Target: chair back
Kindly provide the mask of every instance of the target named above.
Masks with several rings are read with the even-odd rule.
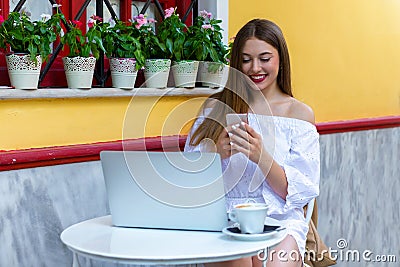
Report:
[[[314,198],[308,203],[306,211],[305,218],[307,224],[309,223],[312,217],[314,208],[315,200],[315,198]]]

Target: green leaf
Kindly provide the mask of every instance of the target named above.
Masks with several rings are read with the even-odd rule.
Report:
[[[94,46],[97,50],[97,46],[104,52],[106,52],[106,51],[103,45],[102,41],[101,36],[96,36],[98,35],[94,36],[94,41],[95,41],[97,45],[98,46],[93,45],[93,48]]]
[[[10,38],[13,38],[19,40],[23,40],[24,38],[22,34],[22,32],[16,31],[17,32],[13,32],[13,36]]]
[[[174,53],[173,52],[173,42],[172,40],[168,38],[169,39],[167,39],[165,44],[167,49],[170,54]]]
[[[34,30],[34,25],[33,25],[29,23],[30,24],[25,24],[24,26],[26,30],[33,32]]]

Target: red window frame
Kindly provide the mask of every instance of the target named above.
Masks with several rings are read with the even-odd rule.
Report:
[[[41,87],[66,87],[67,85],[62,62],[61,57],[66,55],[67,51],[61,51],[52,65],[49,71],[44,78],[44,79],[40,84]],[[84,3],[84,0],[75,0],[73,1],[63,0],[58,1],[62,5],[61,9],[67,20],[71,20],[74,19],[79,10]],[[177,11],[182,17],[186,11],[190,6],[192,0],[158,0],[164,9],[177,6]],[[5,57],[5,53],[0,50],[0,86],[10,86],[10,82],[8,76]],[[126,21],[132,17],[132,13],[131,8],[132,4],[132,0],[120,0],[120,19]],[[0,0],[0,6],[1,10],[0,13],[5,19],[10,12],[9,7],[9,0]],[[83,25],[86,25],[86,10],[79,19]],[[192,25],[192,16],[190,14],[185,23],[188,25]],[[137,1],[146,2],[146,0],[135,0]],[[82,30],[87,30],[83,26]],[[109,81],[106,85],[110,85]]]

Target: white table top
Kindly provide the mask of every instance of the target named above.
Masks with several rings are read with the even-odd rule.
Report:
[[[128,228],[113,227],[111,221],[111,216],[104,216],[85,221],[71,226],[64,230],[61,235],[62,242],[68,246],[73,252],[91,258],[122,263],[141,264],[155,265],[156,264],[188,264],[225,261],[255,255],[262,249],[274,246],[284,239],[286,235],[286,231],[279,232],[270,239],[261,241],[241,241],[220,232],[190,231]]]

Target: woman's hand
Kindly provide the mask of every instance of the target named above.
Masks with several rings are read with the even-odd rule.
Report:
[[[265,176],[269,184],[276,193],[284,199],[286,198],[288,185],[286,175],[282,167],[281,167],[274,161],[272,157],[263,146],[262,136],[246,123],[242,122],[240,126],[233,127],[229,134],[231,141],[231,147],[232,151],[242,152],[244,154],[252,161],[257,164]]]
[[[230,138],[230,143],[232,151],[240,152],[247,156],[250,160],[257,164],[259,164],[262,155],[266,153],[264,150],[263,143],[261,135],[256,132],[253,128],[243,121],[242,123],[230,127],[231,129],[228,134]]]

